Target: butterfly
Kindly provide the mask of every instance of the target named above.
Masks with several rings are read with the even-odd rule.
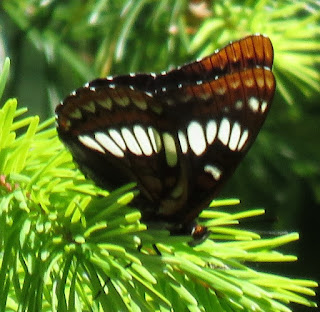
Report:
[[[148,223],[165,223],[172,234],[189,234],[197,229],[195,221],[201,211],[208,206],[234,171],[256,138],[270,108],[276,85],[272,71],[273,57],[273,49],[270,39],[263,35],[255,34],[231,43],[209,56],[169,71],[160,73],[122,75],[93,80],[69,95],[56,108],[58,135],[71,152],[74,159],[84,174],[104,189],[112,190],[130,182],[135,182],[140,192],[134,203],[141,211],[143,220]]]

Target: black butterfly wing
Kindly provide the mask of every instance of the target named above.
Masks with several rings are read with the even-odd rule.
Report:
[[[155,101],[152,94],[139,90],[136,81],[131,77],[124,76],[133,82],[124,87],[118,83],[115,89],[112,79],[99,79],[91,82],[84,87],[79,89],[72,94],[57,108],[58,124],[58,132],[60,137],[70,150],[74,159],[79,165],[81,170],[90,178],[102,187],[110,190],[121,186],[132,181],[137,182],[143,197],[150,201],[159,201],[163,191],[165,175],[176,175],[177,168],[166,168],[165,153],[158,125],[162,121],[159,117],[160,103]]]
[[[175,213],[177,220],[183,220],[186,224],[190,222],[207,206],[236,168],[254,141],[262,125],[269,110],[275,87],[274,76],[269,68],[260,68],[245,69],[239,72],[225,75],[215,80],[191,85],[164,92],[161,97],[172,109],[170,124],[174,125],[171,134],[176,137],[180,151],[178,164],[181,168],[183,179],[179,181],[182,185],[175,185],[171,198],[173,202],[178,202],[180,197],[187,198],[183,203],[183,208],[172,214],[171,206],[167,206],[171,219]],[[179,195],[177,189],[182,190]]]
[[[95,80],[71,94],[57,109],[59,136],[69,148],[83,172],[104,188],[111,189],[132,181],[136,181],[141,192],[139,204],[146,220],[162,220],[187,226],[211,200],[234,170],[256,137],[269,109],[275,87],[275,82],[271,69],[273,57],[272,46],[269,39],[263,36],[258,35],[248,37],[231,44],[207,58],[159,75],[144,74],[121,76]]]

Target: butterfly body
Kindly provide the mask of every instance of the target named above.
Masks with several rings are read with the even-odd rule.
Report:
[[[273,59],[273,49],[269,39],[261,35],[253,35],[233,43],[203,59],[160,74],[133,74],[93,80],[67,97],[56,109],[59,136],[68,147],[81,170],[101,187],[111,190],[130,182],[136,182],[140,193],[135,203],[142,212],[144,220],[152,222],[165,222],[182,231],[188,231],[199,213],[210,203],[233,172],[255,139],[269,110],[275,88],[275,80],[271,70]]]

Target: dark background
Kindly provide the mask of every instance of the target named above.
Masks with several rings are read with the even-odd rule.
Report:
[[[296,231],[300,233],[300,240],[282,248],[281,252],[298,255],[299,261],[294,263],[272,264],[264,266],[270,271],[293,277],[320,280],[319,255],[320,223],[319,219],[320,197],[320,84],[319,73],[320,37],[314,34],[320,29],[319,9],[315,1],[307,1],[305,6],[294,9],[295,1],[283,1],[282,6],[275,1],[270,1],[264,7],[254,6],[244,7],[241,1],[232,1],[224,6],[223,2],[199,1],[110,1],[105,3],[101,1],[50,1],[41,3],[36,1],[9,1],[0,2],[0,67],[6,55],[11,59],[10,80],[3,98],[17,97],[21,106],[27,106],[31,115],[38,114],[43,119],[53,116],[55,106],[71,91],[91,79],[112,74],[123,74],[131,72],[158,72],[194,59],[199,56],[210,53],[228,42],[256,32],[266,33],[274,43],[275,53],[274,69],[278,86],[272,109],[256,142],[235,174],[219,197],[231,197],[240,198],[242,203],[239,209],[263,207],[267,211],[265,216],[243,223],[242,226],[269,236]],[[293,67],[303,61],[309,66]],[[306,307],[297,307],[294,311],[306,311]],[[311,16],[315,17],[308,23],[303,22]],[[313,72],[304,71],[306,67]]]

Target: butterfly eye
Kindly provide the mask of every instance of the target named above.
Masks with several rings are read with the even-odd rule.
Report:
[[[69,95],[56,109],[58,134],[69,149],[82,170],[101,187],[111,190],[130,182],[136,182],[140,193],[134,202],[140,210],[145,221],[169,223],[172,233],[190,232],[195,219],[199,214],[212,200],[234,171],[256,138],[268,113],[275,89],[275,80],[272,72],[273,52],[271,41],[263,35],[253,35],[234,42],[204,58],[169,71],[158,74],[132,74],[93,80]],[[203,229],[198,232],[194,226],[193,233],[206,233]]]

